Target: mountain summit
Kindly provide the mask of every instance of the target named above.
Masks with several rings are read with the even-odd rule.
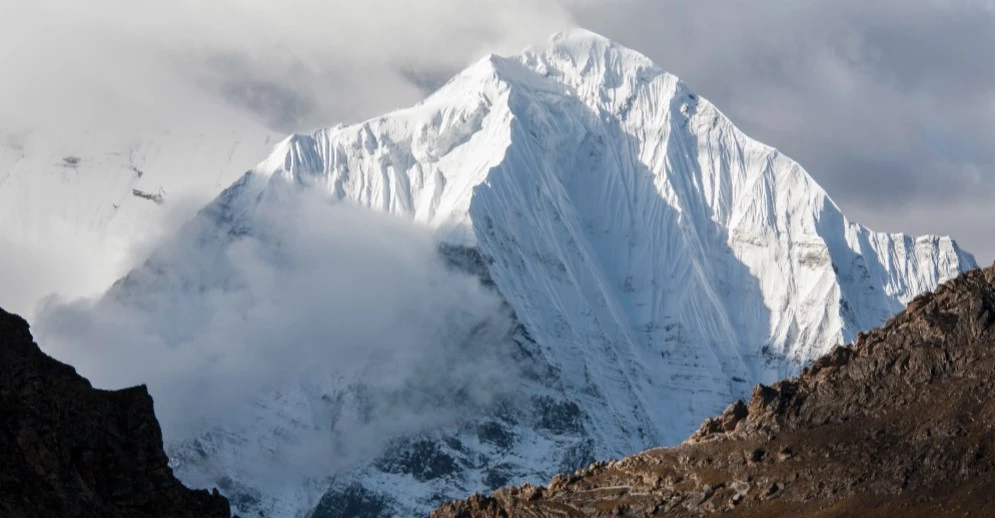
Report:
[[[885,321],[912,299],[976,264],[947,237],[876,233],[849,220],[797,162],[741,133],[718,109],[641,54],[585,30],[571,30],[513,57],[489,56],[470,66],[417,106],[354,125],[287,137],[271,155],[227,190],[183,230],[194,242],[224,248],[263,232],[254,219],[264,206],[286,203],[296,187],[435,228],[447,261],[475,274],[504,299],[514,315],[513,355],[522,372],[509,371],[517,390],[454,426],[401,436],[371,462],[330,479],[312,478],[303,490],[260,481],[233,467],[254,451],[278,452],[304,428],[335,434],[356,385],[312,379],[323,390],[295,392],[309,404],[289,409],[278,397],[262,396],[256,421],[277,424],[209,431],[201,442],[173,445],[178,475],[203,482],[218,480],[240,515],[307,514],[325,490],[316,516],[418,514],[452,496],[546,476],[590,462],[681,441],[707,416],[749,393],[753,386],[793,374],[833,346]],[[232,284],[228,275],[206,276],[175,265],[176,259],[205,251],[159,251],[111,291],[109,298],[139,307],[155,291],[197,295]],[[335,415],[330,425],[313,410],[317,407]],[[288,391],[305,381],[287,378]]]
[[[578,393],[590,388],[589,371],[605,373],[592,383],[620,409],[619,421],[643,424],[650,441],[675,442],[699,420],[693,412],[675,411],[688,392],[712,393],[713,404],[750,388],[756,380],[772,381],[895,314],[910,299],[976,264],[949,239],[875,233],[850,221],[800,166],[777,151],[742,134],[720,111],[644,56],[588,31],[573,29],[513,58],[487,57],[460,74],[419,106],[360,124],[290,137],[257,172],[261,177],[275,175],[319,188],[335,197],[441,228],[446,241],[474,248],[487,258],[489,274],[552,364]]]

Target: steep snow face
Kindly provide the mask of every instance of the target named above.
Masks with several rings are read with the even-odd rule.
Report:
[[[318,504],[320,516],[346,516],[362,510],[383,515],[421,514],[443,499],[511,482],[540,479],[596,457],[616,456],[682,440],[701,420],[748,393],[753,385],[787,375],[839,342],[852,340],[858,331],[878,325],[916,295],[976,265],[951,239],[876,233],[848,221],[823,190],[793,160],[741,133],[719,110],[642,55],[579,29],[564,33],[513,58],[488,56],[459,75],[420,105],[359,124],[292,136],[202,213],[214,237],[252,234],[252,214],[289,185],[326,193],[332,198],[385,212],[435,228],[446,252],[492,285],[514,312],[518,327],[508,337],[521,368],[518,392],[455,425],[399,439],[372,461],[333,478],[277,483],[255,479],[238,466],[255,452],[279,452],[308,430],[321,430],[328,423],[314,417],[313,407],[352,397],[336,409],[363,407],[354,387],[326,379],[303,384],[288,379],[286,390],[259,400],[256,426],[209,431],[201,440],[171,446],[178,474],[188,482],[223,484],[242,515],[307,515],[325,488],[333,487]],[[164,278],[136,273],[115,294],[137,297]],[[170,267],[152,260],[155,273]]]
[[[784,376],[837,343],[852,340],[858,331],[879,325],[913,297],[976,265],[950,238],[876,233],[850,222],[797,162],[741,133],[720,111],[638,53],[586,31],[570,31],[515,58],[488,57],[460,75],[419,106],[358,125],[291,137],[256,172],[323,188],[334,197],[438,227],[447,241],[477,248],[487,259],[495,284],[573,392],[599,394],[588,401],[614,417],[593,425],[624,433],[632,446],[678,441],[705,415],[757,383]]]

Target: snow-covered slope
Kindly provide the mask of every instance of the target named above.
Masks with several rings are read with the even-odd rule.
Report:
[[[363,512],[407,516],[425,511],[442,500],[512,482],[540,479],[596,458],[617,456],[681,440],[704,418],[749,392],[754,384],[781,378],[836,344],[882,322],[913,297],[976,265],[950,238],[877,233],[847,220],[825,192],[791,159],[741,133],[719,110],[640,54],[585,31],[575,29],[512,58],[490,56],[473,65],[419,105],[359,124],[288,137],[268,158],[219,197],[186,232],[237,240],[253,233],[253,214],[264,204],[284,199],[288,184],[421,223],[438,231],[444,257],[491,284],[514,312],[516,326],[504,341],[518,367],[508,370],[518,388],[467,414],[461,423],[394,440],[372,460],[329,478],[264,481],[240,468],[246,456],[277,455],[306,433],[327,430],[370,403],[360,386],[333,380],[287,380],[285,390],[259,397],[253,426],[233,425],[171,447],[178,475],[193,484],[221,484],[243,516],[304,516],[325,493],[316,516],[348,516]],[[134,273],[111,294],[123,300],[140,300],[147,289],[204,289],[169,267],[166,254]],[[313,409],[324,408],[336,416],[330,424]]]
[[[888,318],[915,296],[975,264],[948,238],[880,234],[848,221],[827,195],[793,160],[741,133],[719,110],[641,55],[588,32],[572,30],[515,58],[488,57],[458,76],[421,105],[358,125],[290,137],[256,173],[272,175],[321,188],[336,197],[444,229],[447,241],[478,249],[489,261],[490,274],[527,329],[578,391],[587,387],[582,372],[603,371],[598,380],[620,376],[626,387],[597,382],[611,401],[632,399],[645,415],[623,413],[624,421],[646,423],[650,441],[676,441],[700,418],[676,419],[670,409],[690,391],[712,393],[718,406],[758,380],[772,380]],[[602,350],[612,361],[588,360],[592,347]]]

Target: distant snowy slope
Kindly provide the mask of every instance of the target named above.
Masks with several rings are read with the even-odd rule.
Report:
[[[278,453],[317,429],[335,436],[344,421],[362,414],[370,389],[333,378],[286,380],[286,389],[261,397],[252,409],[254,426],[232,424],[171,446],[179,477],[193,484],[221,484],[242,516],[307,516],[318,501],[318,516],[422,514],[444,499],[523,480],[539,480],[592,459],[626,454],[683,440],[702,419],[750,392],[753,385],[790,374],[834,345],[884,321],[914,297],[976,264],[947,237],[880,234],[848,221],[824,191],[793,160],[741,133],[719,110],[638,53],[589,32],[574,29],[512,58],[489,56],[461,73],[419,105],[353,126],[341,126],[283,140],[271,156],[227,190],[183,230],[192,243],[206,243],[202,250],[161,250],[109,293],[105,300],[141,307],[152,291],[173,290],[175,305],[231,281],[224,275],[199,275],[170,261],[266,235],[256,224],[263,208],[293,202],[293,187],[408,219],[437,230],[444,257],[492,285],[513,312],[516,326],[503,345],[518,364],[515,392],[465,414],[463,422],[398,438],[368,463],[326,479],[267,481],[244,469],[245,459]]]
[[[260,151],[272,147],[276,134],[245,114],[225,106],[221,98],[213,101],[217,106],[201,108],[201,120],[175,120],[153,110],[145,120],[133,121],[145,106],[129,97],[106,99],[94,93],[94,110],[107,109],[106,115],[87,121],[67,120],[62,125],[39,115],[38,120],[11,118],[0,121],[0,257],[7,267],[0,277],[6,288],[0,299],[10,309],[29,314],[39,298],[55,291],[68,296],[96,295],[135,265],[135,246],[156,242],[163,232],[175,228],[258,161]],[[113,127],[117,111],[133,112],[124,128]],[[188,92],[187,101],[196,107],[195,93]]]

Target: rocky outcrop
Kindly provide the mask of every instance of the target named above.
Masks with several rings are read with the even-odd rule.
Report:
[[[96,390],[71,367],[45,355],[33,341],[26,321],[0,309],[0,516],[12,518],[45,517],[205,517],[230,517],[228,501],[216,492],[189,490],[174,478],[163,449],[161,430],[153,412],[153,400],[144,386],[112,391]]]
[[[546,487],[503,488],[489,497],[476,495],[465,501],[448,503],[432,515],[438,518],[464,517],[597,516],[698,516],[715,513],[748,516],[995,516],[995,361],[995,266],[967,273],[912,301],[904,311],[873,332],[860,335],[854,345],[837,347],[797,377],[755,389],[749,403],[736,402],[720,417],[707,420],[691,438],[679,447],[653,450],[616,462],[595,464],[572,474],[558,476]]]

